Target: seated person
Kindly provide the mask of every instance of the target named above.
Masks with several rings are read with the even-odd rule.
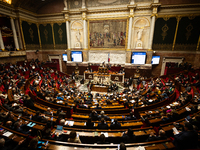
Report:
[[[128,130],[129,131],[124,132],[122,136],[124,142],[127,143],[131,143],[135,142],[135,136],[133,131],[130,127]]]
[[[25,123],[27,124],[22,124],[22,123],[18,121],[14,123],[14,128],[13,129],[18,132],[25,134],[27,134],[31,132],[32,130],[25,131],[25,129],[27,125],[28,122]]]
[[[18,137],[16,136],[12,137],[11,139],[7,140],[6,140],[3,138],[0,139],[0,149],[3,150],[12,150],[10,149],[14,150],[17,150],[18,148],[18,146],[14,147],[13,146],[13,140]],[[19,141],[18,145],[20,145],[24,140],[20,141]]]
[[[101,134],[99,138],[99,141],[97,141],[97,144],[109,144],[109,142],[106,142],[106,139],[104,134]]]
[[[91,118],[88,118],[87,122],[86,123],[86,128],[89,128],[90,129],[94,127],[94,123],[93,123]]]
[[[44,116],[40,114],[40,111],[38,111],[37,110],[36,115],[35,114],[32,118],[32,120],[39,122],[42,122],[44,120]]]
[[[102,109],[101,105],[100,107],[98,103],[94,109]]]
[[[108,126],[104,118],[101,118],[101,122],[99,123],[98,124],[97,128],[100,129],[108,129]]]
[[[71,131],[69,135],[68,142],[75,143],[81,143],[80,138],[79,140],[79,135],[78,137],[76,131]]]
[[[175,134],[173,144],[175,145],[176,149],[180,150],[187,149],[198,149],[198,134],[197,132],[193,130],[193,127],[191,123],[185,122],[184,125],[184,131],[183,131],[178,134],[173,133]]]
[[[99,116],[98,117],[100,121],[103,117],[105,120],[109,120],[110,118],[104,114],[104,111],[101,111]]]
[[[111,123],[110,128],[111,129],[120,129],[121,128],[121,124],[119,123],[117,119],[114,119],[114,122]]]
[[[136,120],[136,118],[133,114],[133,112],[130,112],[130,116],[126,116],[125,119],[126,120]]]
[[[95,121],[98,120],[98,115],[96,111],[94,110],[93,109],[92,113],[90,113],[89,117],[93,120]]]
[[[159,140],[163,140],[167,139],[166,134],[165,136],[165,131],[161,129],[160,131],[159,129],[159,134],[157,137],[152,131],[150,134],[147,140],[147,142]]]
[[[126,150],[126,147],[124,143],[120,143],[119,149],[117,150]]]
[[[47,111],[44,112],[44,114],[50,115],[54,114],[53,113],[50,107],[49,108],[48,106]]]

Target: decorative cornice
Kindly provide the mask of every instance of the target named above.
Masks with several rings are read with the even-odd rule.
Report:
[[[87,12],[89,10],[86,8],[80,8],[80,10],[79,8],[80,12]]]
[[[131,4],[127,5],[127,8],[132,9],[134,9],[138,6],[136,4],[132,5]]]

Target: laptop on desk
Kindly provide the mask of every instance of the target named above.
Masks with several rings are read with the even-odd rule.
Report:
[[[57,127],[55,131],[57,133],[62,133],[63,127],[64,126],[58,125],[57,126]]]

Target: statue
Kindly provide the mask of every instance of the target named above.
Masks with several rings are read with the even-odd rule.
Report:
[[[142,49],[143,48],[142,44],[143,46],[142,40],[141,42],[142,36],[142,32],[143,34],[144,27],[140,27],[137,32],[137,36],[136,49]]]
[[[77,30],[76,34],[76,38],[79,43],[80,41],[81,34],[79,30]]]
[[[64,9],[67,10],[68,6],[67,5],[67,0],[64,0],[64,5],[65,5]]]
[[[142,36],[142,34],[144,27],[143,27],[139,28],[139,30],[137,32],[138,37],[136,38],[139,40],[141,40]]]
[[[81,48],[81,43],[80,42],[81,36],[80,29],[76,29],[76,39],[75,48]]]

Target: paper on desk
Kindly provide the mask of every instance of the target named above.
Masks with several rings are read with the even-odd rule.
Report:
[[[74,122],[75,121],[69,121],[68,125],[69,123],[69,126],[73,126]]]
[[[67,125],[69,121],[65,121],[65,125]]]
[[[105,137],[108,137],[108,132],[101,132],[102,135],[103,133]]]
[[[8,131],[4,133],[3,136],[9,137],[9,136],[13,134],[14,133],[12,133]]]
[[[141,146],[140,147],[139,145],[138,150],[145,150],[145,147]]]
[[[135,100],[130,100],[131,103],[135,103]]]

